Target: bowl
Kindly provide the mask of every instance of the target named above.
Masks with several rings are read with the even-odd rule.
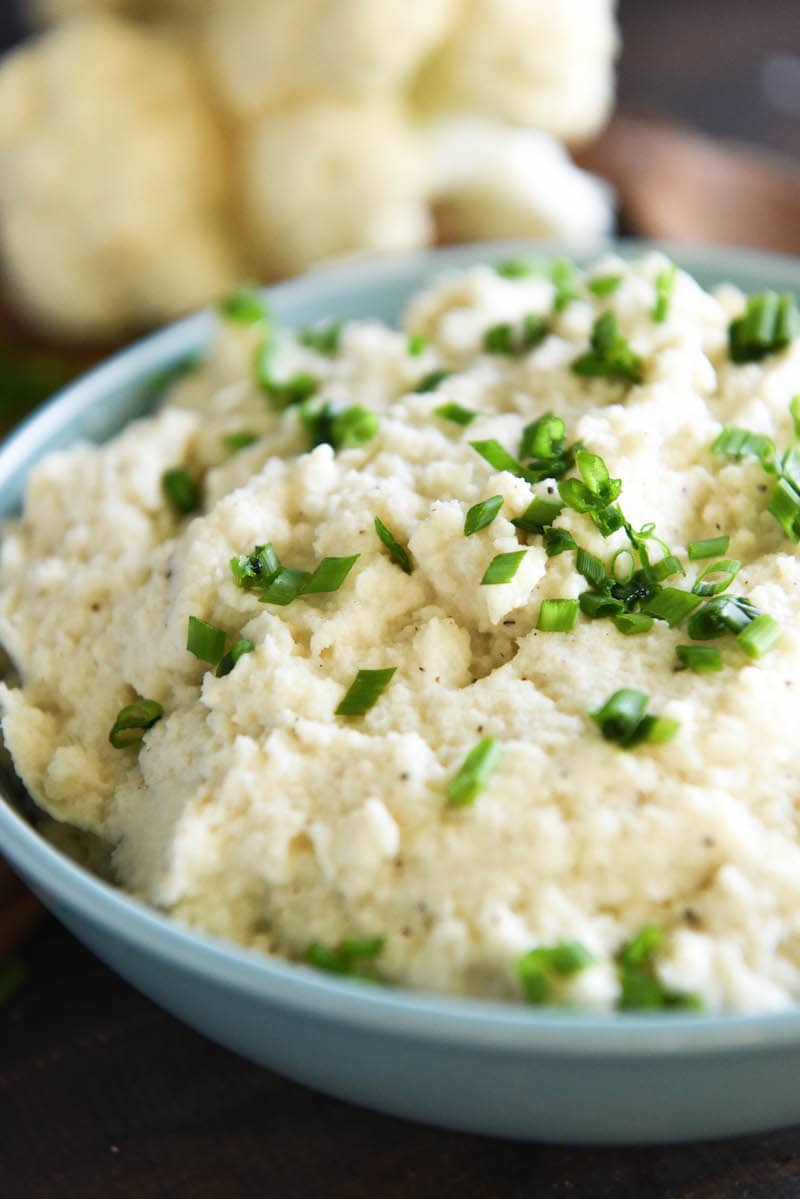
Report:
[[[682,1013],[593,1015],[425,994],[340,979],[212,939],[150,909],[83,870],[48,844],[31,823],[31,807],[8,771],[0,780],[0,850],[59,919],[104,961],[157,1003],[196,1029],[247,1058],[326,1093],[393,1114],[461,1130],[523,1139],[591,1143],[663,1142],[735,1135],[800,1121],[800,1009],[761,1015]],[[0,450],[0,514],[6,518],[19,509],[29,469],[45,454],[84,438],[102,442],[153,404],[153,376],[206,343],[214,324],[208,312],[179,323],[120,354],[59,395],[13,435]],[[396,318],[405,300],[438,271],[543,249],[529,244],[508,243],[463,247],[338,266],[278,286],[267,294],[278,318],[289,325],[331,316]],[[800,262],[738,251],[660,246],[706,285],[726,278],[746,289],[800,290]],[[615,247],[629,257],[650,248],[641,243],[622,243]]]

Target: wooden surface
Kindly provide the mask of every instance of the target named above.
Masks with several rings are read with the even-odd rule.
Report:
[[[482,1199],[794,1199],[800,1196],[800,1128],[730,1142],[668,1148],[594,1150],[512,1144],[435,1131],[366,1112],[315,1094],[246,1063],[181,1026],[108,971],[49,918],[22,950],[28,978],[0,1013],[0,1194],[10,1199],[178,1196],[207,1197],[265,1196],[276,1199],[459,1196]],[[777,56],[800,55],[800,2],[794,0],[622,0],[621,13],[626,39],[620,90],[622,108],[692,122],[713,135],[750,139],[793,156],[800,156],[800,114],[769,102],[764,85]],[[0,40],[12,30],[14,5],[0,0]]]

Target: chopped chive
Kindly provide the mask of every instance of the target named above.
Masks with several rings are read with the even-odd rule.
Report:
[[[543,273],[544,265],[541,260],[533,259],[514,258],[500,261],[494,265],[494,269],[499,276],[508,279],[519,279]]]
[[[755,457],[768,473],[777,473],[775,445],[772,440],[763,434],[732,426],[724,426],[711,447],[713,453],[739,459],[746,457]]]
[[[518,476],[522,473],[523,469],[520,464],[500,443],[493,439],[478,441],[473,441],[468,444],[495,469],[511,473]]]
[[[634,383],[640,383],[643,377],[642,362],[620,331],[615,314],[610,311],[605,313],[595,321],[592,332],[589,351],[577,358],[572,364],[573,373],[585,377],[602,377]]]
[[[435,391],[440,385],[444,381],[455,374],[453,370],[439,369],[430,372],[423,376],[414,387],[413,391],[420,394]]]
[[[267,584],[259,589],[258,594],[259,602],[274,604],[280,606],[286,606],[302,595],[311,576],[309,572],[281,566],[273,578],[269,580]]]
[[[781,460],[781,477],[800,494],[800,449],[796,448],[791,448],[785,452]]]
[[[690,637],[694,640],[707,640],[716,638],[729,633],[737,634],[744,629],[760,614],[759,609],[748,600],[742,597],[723,594],[709,600],[690,616],[687,628]]]
[[[800,495],[794,487],[784,478],[780,478],[777,483],[772,493],[768,507],[768,511],[773,515],[789,538],[796,544],[800,539]]]
[[[490,737],[481,740],[467,755],[458,771],[449,784],[447,791],[448,798],[452,804],[459,806],[471,805],[487,784],[489,779],[498,765],[502,751],[501,745],[494,739]]]
[[[655,973],[655,960],[664,943],[664,931],[656,926],[646,926],[618,950],[616,959],[620,988],[618,1007],[625,1010],[647,1010],[678,1009],[697,1010],[703,1006],[700,998],[692,993],[671,990],[662,984]]]
[[[651,569],[653,576],[657,582],[661,582],[671,577],[676,574],[685,575],[685,570],[677,558],[671,554],[667,554],[660,560],[652,564]]]
[[[732,362],[739,364],[758,361],[768,355],[786,348],[800,333],[800,313],[797,308],[795,297],[789,293],[779,294],[773,291],[765,291],[748,297],[744,314],[730,323],[728,332],[729,352]]]
[[[694,594],[704,597],[718,595],[727,589],[731,584],[741,568],[741,563],[735,560],[728,559],[710,563],[698,576],[692,588]],[[712,576],[721,576],[715,581],[705,581]]]
[[[650,598],[642,607],[642,612],[665,622],[671,627],[677,625],[693,612],[702,601],[700,595],[675,588],[667,587],[662,589]]]
[[[185,469],[181,468],[170,468],[162,474],[162,489],[167,499],[174,509],[180,514],[187,515],[199,509],[201,504],[201,499],[199,489]]]
[[[251,285],[241,285],[218,301],[218,311],[225,320],[244,325],[265,324],[269,322],[270,318],[269,310],[259,289]]]
[[[125,748],[141,741],[145,732],[163,717],[164,711],[162,706],[156,701],[144,698],[121,708],[109,733],[109,740],[114,748]]]
[[[313,942],[306,951],[305,960],[307,964],[329,973],[371,981],[378,981],[374,960],[382,953],[385,941],[380,937],[344,940],[333,948],[318,941]]]
[[[257,546],[251,555],[238,555],[230,560],[230,568],[237,586],[247,589],[256,589],[272,581],[281,569],[281,564],[272,543]]]
[[[564,978],[570,977],[585,969],[594,962],[594,956],[579,942],[561,942],[551,946],[539,946],[520,957],[516,964],[517,974],[527,1002],[534,1005],[539,1005],[551,999],[551,979],[553,975]]]
[[[652,320],[656,323],[662,323],[667,319],[672,295],[677,276],[677,266],[671,263],[657,275],[655,282],[656,299],[652,311]]]
[[[559,481],[558,487],[561,498],[567,506],[580,513],[603,513],[614,504],[622,489],[621,480],[610,478],[608,469],[602,458],[581,448],[576,451],[575,460],[582,479],[570,478]]]
[[[538,630],[548,632],[562,632],[571,631],[575,624],[579,609],[579,601],[575,599],[546,599],[541,603],[537,625]]]
[[[519,459],[551,459],[559,457],[563,451],[566,433],[564,421],[551,413],[547,413],[535,421],[527,425],[523,431],[519,453]]]
[[[696,672],[714,672],[722,670],[722,660],[719,650],[714,647],[680,645],[676,646],[676,653],[679,660],[684,666]]]
[[[591,718],[597,723],[604,738],[616,742],[624,748],[630,748],[642,743],[662,744],[672,740],[679,728],[678,722],[664,717],[644,714],[649,700],[647,694],[634,689],[623,688],[613,693],[601,708],[590,713]]]
[[[300,407],[300,416],[309,436],[310,449],[322,444],[329,444],[337,451],[342,449],[358,447],[372,439],[377,433],[379,426],[379,419],[376,413],[359,405],[350,406],[337,410],[330,402],[319,406],[303,402]]]
[[[225,651],[225,632],[192,615],[188,617],[187,650],[199,659],[213,666],[217,665]]]
[[[441,419],[450,421],[464,427],[470,424],[478,416],[477,412],[466,408],[454,402],[450,402],[433,409],[433,414]]]
[[[724,535],[717,537],[689,543],[687,548],[688,558],[692,561],[705,559],[722,555],[727,551],[729,544],[729,536]]]
[[[599,586],[606,578],[605,566],[598,558],[582,547],[577,550],[576,561],[576,569],[592,586]]]
[[[608,274],[593,277],[587,281],[586,285],[588,290],[594,295],[600,298],[613,294],[618,288],[622,281],[622,275],[618,274]]]
[[[371,709],[388,686],[396,670],[394,667],[374,670],[359,670],[354,680],[336,709],[334,714],[344,716],[361,716]]]
[[[796,394],[791,399],[789,407],[793,422],[794,432],[795,438],[800,439],[800,394]]]
[[[348,557],[327,557],[323,559],[310,576],[302,589],[302,595],[320,594],[335,592],[340,588],[360,555],[356,554]]]
[[[508,583],[514,578],[522,561],[528,551],[524,550],[516,551],[496,555],[489,564],[481,580],[481,585],[495,585]]]
[[[255,648],[254,643],[247,639],[241,639],[234,644],[229,651],[222,656],[216,668],[216,677],[223,677],[229,674],[234,668],[240,658],[246,654],[253,652]]]
[[[613,533],[624,526],[625,520],[620,508],[615,503],[604,508],[593,510],[589,514],[593,523],[604,538],[608,537]]]
[[[410,574],[412,570],[411,560],[407,548],[400,544],[391,532],[378,517],[375,517],[374,524],[377,535],[381,541],[388,550],[391,561],[402,569],[405,573]]]
[[[548,557],[552,557],[557,556],[564,552],[577,549],[576,543],[571,533],[562,528],[546,527],[544,530],[544,540],[546,553]]]
[[[488,328],[484,334],[483,347],[486,353],[493,354],[510,354],[514,352],[513,326],[509,323],[499,323]]]
[[[762,613],[754,618],[748,625],[737,634],[737,641],[746,654],[753,659],[759,659],[772,649],[782,636],[782,630],[780,624],[768,614]]]
[[[303,403],[316,393],[318,385],[316,378],[308,372],[297,372],[285,380],[276,380],[271,373],[271,367],[274,356],[274,347],[267,339],[260,348],[256,356],[255,374],[258,385],[270,401],[272,407],[279,410]]]
[[[470,536],[491,524],[494,520],[502,507],[504,500],[502,496],[495,495],[472,506],[466,514],[464,525],[464,536]]]
[[[563,509],[563,504],[558,500],[552,500],[541,497],[535,497],[525,511],[519,517],[512,519],[512,525],[524,531],[534,533],[541,533],[545,531],[546,527],[551,525]]]
[[[297,334],[297,341],[305,347],[309,348],[322,355],[331,356],[337,353],[340,345],[342,330],[342,321],[328,321],[315,325],[302,328]]]
[[[253,445],[259,439],[258,435],[249,431],[244,430],[223,435],[221,439],[223,446],[232,453],[238,452]]]
[[[578,273],[574,263],[568,259],[562,258],[553,262],[550,272],[550,277],[555,289],[554,312],[561,313],[578,295]]]
[[[647,632],[652,628],[653,622],[653,618],[642,613],[632,612],[622,612],[613,617],[614,624],[619,631],[625,635],[639,635]]]
[[[625,612],[625,605],[620,599],[606,592],[585,591],[579,595],[579,603],[581,611],[592,619],[597,619],[609,617],[613,618]]]
[[[533,350],[546,338],[549,332],[547,324],[543,318],[536,314],[530,313],[523,316],[520,334],[520,342],[519,347],[522,352]]]

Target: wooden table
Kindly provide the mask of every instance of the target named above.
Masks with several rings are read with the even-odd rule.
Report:
[[[362,1111],[313,1093],[248,1064],[190,1032],[113,975],[50,919],[45,922],[23,952],[28,972],[24,986],[0,1013],[0,1194],[13,1199],[203,1197],[268,1196],[272,1199],[313,1199],[317,1196],[437,1199],[443,1196],[508,1199],[794,1199],[800,1196],[800,1128],[730,1142],[666,1148],[592,1150],[515,1144],[432,1130]],[[792,73],[786,55],[800,55],[800,4],[792,0],[622,0],[621,15],[626,38],[620,85],[621,106],[686,118],[716,134],[749,138],[800,156],[800,121],[781,98],[780,71]],[[14,6],[0,3],[0,38],[13,35]],[[764,93],[767,79],[774,102]]]

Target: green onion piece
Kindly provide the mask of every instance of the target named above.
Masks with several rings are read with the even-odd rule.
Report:
[[[391,561],[402,569],[405,573],[410,574],[412,570],[411,560],[407,548],[400,544],[391,532],[377,516],[374,521],[376,533],[380,540],[388,550]]]
[[[413,388],[414,392],[421,394],[431,392],[437,389],[443,381],[455,374],[453,370],[440,369],[434,370],[423,376]]]
[[[241,639],[234,644],[229,651],[222,656],[216,669],[216,677],[223,677],[229,674],[234,668],[239,659],[244,655],[253,652],[255,648],[254,643],[247,639]]]
[[[573,361],[571,370],[576,374],[583,377],[602,377],[634,383],[642,382],[643,372],[641,361],[619,329],[615,313],[608,311],[595,321],[592,332],[589,351]]]
[[[777,483],[772,493],[768,507],[768,511],[773,515],[789,538],[796,544],[800,539],[800,496],[793,486],[785,479],[781,478]]]
[[[619,631],[625,635],[639,635],[647,632],[652,628],[653,622],[653,618],[642,613],[638,613],[634,612],[628,613],[623,612],[613,617],[614,624]]]
[[[711,599],[691,615],[687,628],[690,637],[694,640],[706,640],[716,638],[730,632],[737,634],[753,621],[760,613],[758,608],[745,598],[726,595],[721,595]]]
[[[795,438],[800,439],[800,394],[797,394],[791,399],[789,407],[793,422]]]
[[[125,748],[141,741],[145,732],[161,719],[164,713],[163,707],[155,701],[142,698],[130,705],[124,706],[119,712],[109,734],[109,740],[114,748]]]
[[[499,261],[494,265],[494,269],[499,276],[508,279],[520,279],[543,273],[544,265],[541,260],[516,258]]]
[[[785,349],[800,333],[800,317],[794,296],[789,293],[779,294],[772,290],[748,296],[745,313],[730,323],[728,332],[729,352],[732,361],[737,364],[758,361],[767,355]]]
[[[516,527],[527,532],[536,533],[543,533],[546,527],[551,525],[563,509],[562,503],[558,500],[552,500],[541,497],[535,497],[523,514],[519,517],[513,519],[511,523]]]
[[[498,765],[502,751],[501,745],[492,738],[484,738],[469,752],[458,771],[449,784],[447,794],[451,803],[458,806],[466,806],[472,804],[487,784],[489,779]]]
[[[225,651],[225,632],[193,616],[189,616],[188,621],[187,650],[199,659],[213,666],[217,665]]]
[[[579,601],[575,599],[546,599],[541,603],[537,625],[538,630],[548,632],[560,632],[571,631],[575,624],[579,609]]]
[[[489,564],[481,580],[481,585],[495,585],[508,583],[514,578],[522,561],[528,552],[525,549],[496,555]]]
[[[785,452],[781,461],[781,476],[788,483],[800,494],[800,449],[796,448],[791,448]]]
[[[388,686],[396,670],[396,667],[372,670],[359,670],[354,680],[336,709],[334,714],[344,716],[361,716],[371,709]]]
[[[454,402],[450,402],[433,409],[433,414],[441,419],[450,421],[464,427],[470,424],[479,414]]]
[[[510,323],[499,323],[488,328],[484,334],[483,347],[486,353],[508,355],[514,352],[514,343],[513,328]]]
[[[643,605],[642,610],[645,614],[652,616],[667,623],[671,627],[677,625],[693,612],[696,607],[702,602],[699,595],[668,586],[659,591]]]
[[[277,573],[264,587],[259,589],[259,602],[274,604],[280,606],[286,606],[302,595],[311,576],[309,572],[303,571],[281,566]]]
[[[334,415],[331,431],[330,443],[336,450],[360,446],[368,442],[377,434],[379,426],[379,419],[376,413],[359,405],[353,405]]]
[[[187,515],[199,509],[201,505],[200,491],[186,470],[182,468],[170,468],[162,474],[162,489],[167,499],[174,509],[180,514]]]
[[[407,354],[412,357],[417,357],[421,355],[429,345],[429,340],[424,334],[417,332],[410,332],[407,336],[406,346]]]
[[[648,696],[641,691],[626,688],[615,691],[600,708],[590,713],[591,717],[598,725],[604,738],[625,745],[633,744],[648,704]]]
[[[264,586],[277,576],[281,568],[281,564],[277,554],[271,543],[256,547],[251,555],[238,555],[230,560],[230,568],[237,586],[247,589],[254,589]]]
[[[582,547],[577,550],[576,561],[576,570],[593,586],[600,586],[606,578],[605,566],[600,560]]]
[[[473,441],[468,444],[496,470],[507,471],[517,476],[523,474],[523,469],[520,464],[500,443],[493,439],[479,441]]]
[[[590,512],[590,516],[595,526],[605,539],[625,524],[625,519],[618,505],[613,504],[604,508]]]
[[[555,289],[554,310],[557,314],[561,312],[577,297],[579,276],[574,263],[568,259],[562,258],[557,260],[551,265],[550,277]]]
[[[302,595],[330,593],[339,590],[360,555],[356,554],[348,557],[327,557],[323,559],[310,576],[302,589]]]
[[[687,549],[689,561],[702,560],[724,554],[727,550],[729,545],[729,536],[723,535],[718,537],[689,543]]]
[[[572,478],[561,480],[558,485],[560,496],[567,506],[580,513],[590,512],[605,515],[607,510],[613,506],[622,489],[621,480],[610,478],[608,468],[601,457],[579,448],[574,455],[582,480]],[[616,521],[621,518],[621,513],[615,510],[610,521],[611,529],[622,526]]]
[[[504,501],[502,496],[496,495],[471,506],[466,515],[464,525],[464,536],[470,536],[491,524],[499,513]]]
[[[344,940],[336,947],[327,946],[321,942],[315,941],[306,949],[305,960],[307,964],[326,972],[368,981],[379,981],[374,961],[382,953],[385,941],[380,937]]]
[[[9,1001],[20,988],[26,976],[26,970],[19,958],[12,956],[0,960],[0,1005]]]
[[[773,618],[767,614],[762,613],[756,617],[742,630],[737,635],[737,641],[746,654],[753,659],[759,659],[772,649],[782,636],[782,630],[780,624]]]
[[[322,355],[331,356],[337,353],[340,345],[343,323],[339,321],[328,321],[313,326],[301,328],[297,335],[298,342],[305,347],[309,348]]]
[[[655,973],[655,959],[663,946],[664,932],[656,926],[646,926],[618,951],[616,958],[620,987],[619,1008],[626,1010],[647,1010],[678,1009],[697,1010],[703,1006],[699,997],[691,993],[674,991],[663,986]]]
[[[585,591],[579,595],[580,610],[591,619],[597,619],[610,617],[614,618],[625,611],[625,606],[622,600],[606,592]]]
[[[644,717],[637,731],[635,743],[665,744],[672,740],[678,732],[680,725],[675,719],[649,715]]]
[[[244,430],[223,435],[221,440],[225,448],[232,453],[238,452],[253,445],[259,439],[258,435],[249,431]]]
[[[547,337],[549,330],[546,322],[540,315],[530,313],[523,316],[520,337],[520,348],[522,352],[533,350]]]
[[[622,281],[622,275],[618,274],[609,274],[597,276],[587,281],[586,286],[589,291],[594,295],[600,298],[606,297],[614,293],[618,288]]]
[[[656,323],[663,323],[668,317],[670,302],[677,276],[677,266],[672,263],[658,274],[655,281],[656,300],[652,312],[652,320]]]
[[[696,672],[715,672],[722,670],[722,660],[719,650],[714,647],[679,645],[675,648],[677,656],[682,665]]]
[[[576,543],[571,533],[562,528],[546,527],[544,531],[544,540],[547,557],[557,556],[564,552],[577,549]]]
[[[719,595],[729,587],[741,568],[741,562],[727,559],[711,563],[699,574],[692,588],[693,593],[702,597]],[[715,581],[706,581],[709,577],[717,575],[722,576]]]
[[[550,979],[553,975],[565,978],[573,976],[594,963],[593,955],[579,942],[562,942],[551,946],[540,946],[523,955],[516,963],[517,974],[528,1003],[538,1005],[547,1002],[551,996],[551,988]]]
[[[711,447],[713,453],[739,459],[746,457],[755,457],[768,473],[777,473],[775,444],[767,436],[734,426],[724,426]]]
[[[549,412],[527,425],[523,431],[519,453],[520,461],[531,458],[548,460],[562,456],[565,440],[565,425],[563,420]]]
[[[218,311],[225,320],[243,325],[266,324],[270,321],[269,310],[259,289],[251,285],[241,285],[218,302]]]
[[[677,558],[671,554],[667,554],[665,557],[653,564],[650,568],[656,581],[660,582],[676,574],[685,575],[685,570]]]
[[[274,355],[274,345],[267,339],[257,353],[255,366],[256,380],[260,388],[269,399],[273,408],[280,410],[303,403],[316,393],[318,385],[317,380],[309,372],[298,372],[284,380],[277,380],[272,377],[270,369]]]

